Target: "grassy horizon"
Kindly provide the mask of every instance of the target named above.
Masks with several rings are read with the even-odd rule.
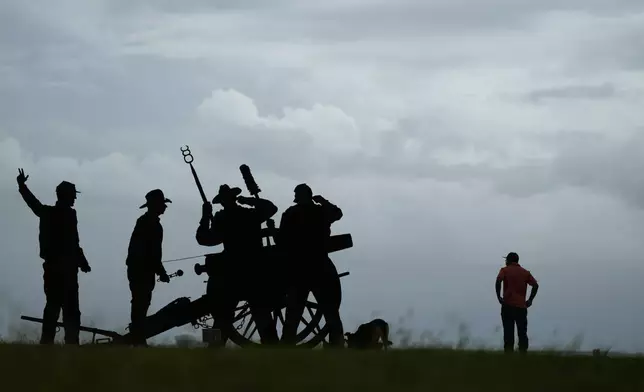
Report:
[[[463,321],[458,321],[452,326],[451,333],[446,329],[442,329],[437,332],[429,329],[419,329],[406,326],[413,317],[413,309],[408,309],[406,313],[390,324],[391,328],[390,340],[394,341],[394,348],[410,348],[496,350],[502,348],[502,329],[500,325],[489,329],[489,334],[477,336],[472,333],[472,329],[468,323]],[[578,351],[584,346],[586,351],[599,348],[603,351],[611,349],[611,345],[592,345],[584,344],[584,333],[578,333],[562,340],[555,328],[548,340],[542,335],[530,334],[531,348],[538,350],[571,352]],[[21,320],[12,322],[8,326],[8,332],[5,336],[0,335],[0,342],[17,343],[38,342],[41,330],[41,324]],[[200,340],[200,329],[197,333],[191,325],[177,327],[159,336],[149,339],[147,343],[166,346],[175,346],[177,337],[189,335],[193,339]],[[91,333],[81,332],[81,342],[87,342],[91,341]],[[106,328],[88,319],[83,325],[90,327]],[[62,327],[56,335],[56,342],[62,342],[64,334]],[[116,332],[124,332],[117,329]],[[349,327],[348,331],[352,331]]]
[[[136,390],[180,391],[198,388],[218,388],[223,391],[353,391],[469,391],[482,390],[513,391],[519,388],[523,391],[583,390],[588,391],[644,390],[644,358],[619,357],[563,356],[556,353],[533,352],[524,357],[517,354],[508,356],[500,352],[436,349],[402,349],[385,352],[362,352],[350,350],[300,350],[268,349],[214,350],[195,348],[171,348],[153,347],[145,349],[88,345],[80,347],[48,346],[25,344],[0,344],[0,356],[6,385],[21,385],[22,390],[35,391],[83,390],[124,392]]]

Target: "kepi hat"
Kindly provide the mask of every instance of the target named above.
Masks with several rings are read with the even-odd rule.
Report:
[[[62,192],[63,193],[67,192],[72,193],[82,193],[78,191],[77,191],[75,186],[76,185],[72,183],[67,181],[62,181],[56,188],[56,192],[58,193]]]

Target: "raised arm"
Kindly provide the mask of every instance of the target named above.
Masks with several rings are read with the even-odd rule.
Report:
[[[17,177],[18,189],[23,199],[27,205],[32,211],[36,216],[40,217],[44,208],[43,205],[29,189],[26,185],[26,182],[29,176],[27,175],[25,176],[23,169],[19,169],[19,174]]]
[[[260,223],[262,223],[272,218],[278,211],[277,206],[271,201],[266,199],[258,198],[238,197],[238,201],[243,204],[245,204],[254,207],[254,212],[257,219]]]
[[[341,209],[320,195],[316,195],[313,199],[323,207],[324,215],[326,220],[329,225],[339,220],[343,217],[343,213]]]
[[[206,201],[203,205],[201,218],[196,233],[196,239],[197,243],[203,246],[215,246],[221,244],[223,240],[217,221],[212,215],[212,205]]]

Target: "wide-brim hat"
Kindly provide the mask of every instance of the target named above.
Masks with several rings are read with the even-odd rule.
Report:
[[[172,203],[172,201],[164,196],[163,192],[159,189],[154,189],[147,193],[145,197],[146,199],[146,203],[140,206],[139,208],[143,208],[147,207],[152,204],[171,203]]]
[[[221,198],[226,196],[235,197],[236,197],[242,193],[241,189],[237,187],[233,187],[231,188],[228,184],[224,184],[219,187],[219,191],[217,195],[211,200],[213,204],[221,202]]]

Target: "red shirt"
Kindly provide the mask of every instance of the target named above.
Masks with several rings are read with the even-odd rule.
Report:
[[[527,308],[526,301],[527,285],[533,286],[537,284],[537,282],[530,272],[517,263],[512,263],[500,269],[497,279],[503,281],[503,301],[505,305],[523,308]]]

